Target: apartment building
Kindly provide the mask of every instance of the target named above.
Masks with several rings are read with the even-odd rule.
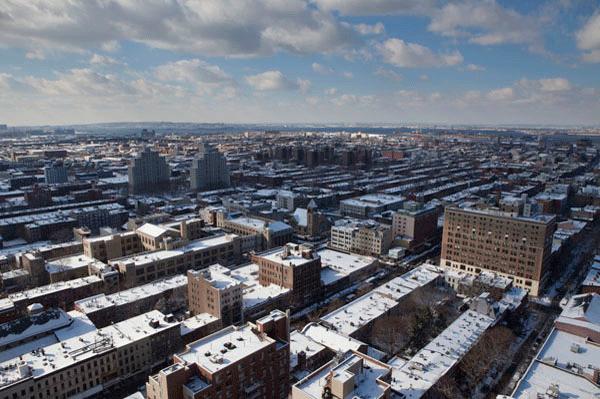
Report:
[[[223,266],[217,264],[202,270],[190,270],[187,272],[188,284],[188,308],[193,314],[208,313],[222,320],[223,325],[236,324],[242,322],[243,316],[243,301],[242,297],[243,285],[241,281],[231,276],[231,271]]]
[[[109,396],[111,391],[124,386],[129,386],[146,377],[151,370],[165,361],[171,353],[181,346],[180,323],[158,311],[154,310],[100,330],[89,332],[58,343],[34,350],[16,358],[0,364],[0,398],[45,398],[72,397],[84,398],[102,395]]]
[[[98,237],[83,239],[83,251],[86,256],[97,259],[103,262],[107,262],[113,259],[131,255],[143,251],[142,244],[140,238],[135,231],[129,231],[124,233]]]
[[[321,294],[321,261],[319,255],[314,251],[308,247],[296,244],[288,243],[282,247],[251,256],[251,260],[255,263],[259,265],[259,281],[261,285],[266,286],[273,284],[292,290],[292,300],[291,302],[293,306],[302,306],[310,303]]]
[[[539,215],[527,217],[515,216],[493,209],[477,209],[468,205],[463,207],[450,206],[446,208],[441,253],[441,265],[475,275],[485,270],[513,279],[515,286],[528,290],[532,296],[537,296],[544,284],[549,272],[553,235],[556,225],[555,216]]]
[[[331,228],[331,236],[329,246],[334,249],[366,255],[373,256],[378,256],[387,253],[391,245],[392,239],[392,232],[390,226],[381,225],[373,221],[368,220],[366,221],[346,218],[337,221]]]
[[[395,210],[401,207],[405,198],[401,196],[382,194],[367,194],[359,197],[347,199],[340,201],[340,211],[343,215],[364,218],[369,217],[376,213],[378,213],[389,210]]]
[[[108,262],[121,273],[121,285],[127,289],[157,279],[180,273],[184,273],[189,269],[200,269],[216,263],[221,263],[225,265],[230,265],[236,263],[240,255],[240,244],[237,234],[228,234],[190,242],[180,247],[133,255]]]
[[[260,250],[264,250],[284,245],[292,240],[293,236],[293,228],[285,223],[278,221],[265,220],[252,217],[237,215],[230,215],[220,211],[217,215],[217,227],[221,227],[229,232],[245,236],[255,236],[256,240],[254,247]]]
[[[406,204],[404,208],[399,210],[393,214],[392,221],[392,233],[393,237],[398,239],[405,244],[407,248],[412,249],[418,248],[426,242],[434,238],[437,232],[438,211],[435,207],[422,208],[413,202]]]
[[[256,321],[256,324],[249,323],[241,327],[230,326],[192,343],[187,345],[184,351],[173,356],[173,364],[150,377],[146,385],[148,399],[180,399],[189,398],[200,399],[209,398],[213,399],[228,398],[258,398],[277,399],[286,398],[289,393],[289,366],[290,362],[289,339],[289,319],[285,313],[276,310]]]
[[[130,193],[134,194],[138,194],[163,191],[169,188],[169,184],[170,172],[169,167],[164,157],[160,156],[158,152],[153,151],[149,148],[145,148],[137,158],[131,160],[128,170],[128,180]]]

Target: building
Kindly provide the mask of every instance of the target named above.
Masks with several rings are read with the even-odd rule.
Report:
[[[401,207],[404,201],[404,197],[385,194],[368,194],[356,198],[352,198],[340,201],[340,212],[344,215],[348,216],[365,218],[388,210],[395,210]]]
[[[377,256],[385,254],[391,246],[392,238],[392,232],[390,226],[381,225],[376,222],[369,220],[366,221],[346,218],[337,221],[331,228],[331,236],[329,246],[334,249],[366,255]]]
[[[204,191],[230,187],[230,178],[229,171],[225,157],[209,144],[203,143],[200,147],[199,153],[192,162],[192,166],[190,172],[191,189],[195,191]]]
[[[44,176],[46,184],[53,184],[66,183],[68,180],[68,172],[66,167],[61,163],[56,163],[49,166],[44,167]]]
[[[278,221],[267,220],[235,214],[227,214],[223,212],[217,212],[217,227],[220,227],[232,233],[244,236],[254,236],[255,238],[253,246],[249,240],[249,246],[247,250],[259,249],[257,250],[264,250],[284,245],[292,240],[293,236],[293,228],[285,223]]]
[[[144,379],[151,370],[165,361],[171,353],[181,347],[181,335],[179,323],[156,310],[135,317],[103,329],[86,333],[24,354],[18,357],[0,364],[0,397],[19,398],[93,397],[99,395],[110,396],[111,391],[126,386],[130,386]]]
[[[600,295],[600,256],[596,256],[587,274],[581,286],[581,293],[595,293]]]
[[[515,217],[496,210],[487,209],[481,210],[469,207],[463,208],[452,206],[446,208],[445,214],[440,264],[475,275],[485,270],[494,272],[513,279],[515,286],[528,290],[532,296],[537,296],[548,277],[553,236],[556,224],[555,217],[546,215],[540,215],[528,217]]]
[[[512,397],[516,399],[541,398],[594,398],[600,396],[600,322],[598,318],[600,311],[600,294],[583,294],[571,297],[560,315],[555,321],[554,327],[543,344],[527,370],[512,393]]]
[[[170,180],[170,171],[167,163],[164,157],[160,156],[158,152],[153,151],[147,147],[139,154],[138,157],[130,161],[128,171],[129,191],[133,194],[139,194],[164,191],[169,188]]]
[[[118,234],[89,238],[84,238],[82,242],[84,254],[89,257],[97,259],[103,262],[107,262],[110,260],[142,252],[143,249],[140,237],[138,235],[135,231],[130,231]]]
[[[318,239],[327,233],[330,229],[331,225],[327,217],[323,213],[319,212],[316,202],[312,199],[306,208],[296,208],[290,219],[295,232],[300,237],[311,240]]]
[[[108,295],[103,293],[87,297],[74,302],[74,308],[84,314],[99,328],[128,319],[140,314],[156,309],[166,314],[185,309],[187,294],[187,277],[182,274],[168,278],[162,279],[143,285]]]
[[[291,290],[292,299],[291,304],[294,306],[303,306],[311,303],[321,295],[321,261],[319,256],[316,252],[309,248],[301,245],[289,243],[285,246],[261,253],[252,255],[250,260],[259,265],[259,281],[261,285],[266,286],[274,284]]]
[[[190,398],[199,399],[210,398],[214,399],[227,398],[255,398],[278,399],[287,397],[290,389],[289,378],[290,369],[289,330],[289,320],[286,314],[280,311],[274,311],[252,324],[250,323],[240,327],[230,326],[192,343],[187,345],[184,351],[173,356],[173,364],[151,376],[146,384],[147,399],[179,399]]]
[[[438,229],[437,223],[438,219],[438,213],[436,207],[418,207],[416,202],[405,203],[404,208],[394,213],[392,219],[392,233],[393,237],[401,241],[404,247],[411,249],[416,249],[436,237]]]
[[[198,271],[194,270],[187,271],[188,285],[188,308],[192,314],[208,313],[215,317],[220,318],[225,326],[242,322],[243,316],[242,283],[237,279],[232,277],[229,269],[217,264]]]
[[[374,399],[391,397],[390,379],[393,369],[388,365],[359,352],[351,352],[341,360],[334,359],[293,385],[291,399],[337,398],[351,398]]]
[[[189,269],[200,269],[216,263],[221,263],[225,265],[230,265],[236,263],[240,255],[240,243],[237,235],[227,234],[194,241],[178,247],[133,255],[109,261],[109,264],[118,270],[121,276],[120,282],[123,288],[129,288],[161,278],[178,274],[184,273]]]

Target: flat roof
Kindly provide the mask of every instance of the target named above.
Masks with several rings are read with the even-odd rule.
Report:
[[[392,373],[392,389],[402,395],[407,399],[419,399],[468,352],[477,342],[481,336],[494,322],[492,318],[471,310],[467,310],[438,336],[422,349],[411,359],[399,367],[394,367]]]
[[[99,354],[117,347],[123,346],[163,331],[174,326],[178,326],[178,322],[166,322],[162,313],[157,310],[140,315],[110,326],[72,338],[62,342],[47,346],[41,350],[23,354],[22,359],[16,358],[0,364],[0,387],[9,385],[30,377],[39,378],[47,374],[69,367],[83,359],[93,358]],[[23,363],[28,366],[27,372],[24,376],[19,372],[18,365]],[[150,326],[150,320],[159,320],[159,325],[155,328]]]
[[[234,363],[275,343],[274,339],[264,336],[260,336],[252,331],[253,327],[247,324],[241,327],[230,326],[201,339],[187,345],[186,351],[175,355],[179,358],[190,363],[195,363],[212,373],[222,369]],[[235,344],[235,348],[229,349],[223,345],[227,343]]]
[[[308,337],[297,330],[295,330],[290,333],[290,369],[294,369],[298,364],[298,353],[303,352],[305,353],[307,360],[314,356],[326,349],[326,347]]]
[[[108,265],[96,259],[83,254],[78,254],[55,259],[46,262],[45,268],[48,273],[59,273],[65,271],[77,269],[82,268],[86,268],[91,265],[98,269],[101,269]]]
[[[321,274],[321,280],[326,285],[334,282],[373,264],[376,260],[376,258],[346,253],[327,248],[318,251],[317,253],[321,258],[322,269]]]

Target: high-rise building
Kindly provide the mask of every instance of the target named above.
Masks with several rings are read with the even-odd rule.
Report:
[[[229,171],[225,157],[209,144],[201,144],[199,152],[197,156],[193,161],[190,173],[191,186],[192,190],[200,191],[205,190],[211,190],[230,186],[230,178]]]
[[[553,237],[556,221],[555,217],[547,215],[523,216],[512,216],[508,213],[492,209],[477,209],[470,207],[446,207],[444,224],[440,264],[475,276],[484,271],[490,271],[512,279],[515,286],[528,290],[531,295],[537,296],[548,275]]]
[[[130,162],[128,173],[130,193],[135,194],[155,192],[159,192],[168,189],[169,185],[170,170],[164,157],[160,156],[158,152],[153,151],[147,146],[138,156]]]
[[[55,163],[55,164],[44,167],[44,175],[46,184],[51,184],[66,183],[68,180],[68,175],[67,168],[63,164],[59,163]]]

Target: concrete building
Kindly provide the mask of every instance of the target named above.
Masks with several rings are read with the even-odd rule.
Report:
[[[292,299],[291,304],[294,306],[302,306],[310,303],[321,295],[321,262],[320,258],[316,252],[309,248],[301,245],[289,243],[282,247],[258,254],[253,254],[250,259],[255,263],[259,265],[259,281],[261,285],[266,286],[271,284],[275,284],[291,290]]]
[[[135,231],[131,231],[123,233],[83,239],[83,251],[86,256],[97,259],[103,262],[107,262],[110,260],[142,252],[143,248],[140,238]]]
[[[152,311],[103,329],[86,333],[58,343],[41,348],[0,364],[0,398],[38,398],[75,397],[84,398],[102,395],[109,396],[111,391],[143,381],[151,370],[165,361],[171,353],[181,347],[181,335],[179,323],[157,311]]]
[[[120,280],[122,287],[129,288],[161,278],[177,274],[184,273],[189,269],[200,269],[216,263],[221,263],[225,265],[230,265],[236,263],[240,255],[240,244],[238,236],[233,234],[227,234],[194,241],[178,247],[124,257],[108,262],[118,270],[121,276]]]
[[[453,207],[446,207],[445,215],[440,263],[445,266],[476,275],[485,269],[513,279],[515,286],[526,289],[534,296],[538,295],[548,276],[554,229],[556,224],[555,217],[546,215],[540,215],[528,217],[514,217],[500,211],[487,209],[481,210],[470,207]]]
[[[167,163],[164,157],[160,156],[158,152],[153,151],[147,147],[136,158],[130,161],[128,172],[129,191],[133,194],[139,194],[164,191],[169,188],[170,171]]]
[[[289,321],[287,315],[280,311],[274,311],[253,323],[249,323],[241,327],[230,326],[199,340],[187,345],[184,351],[173,356],[173,364],[149,378],[146,387],[148,399],[177,399],[192,398],[197,399],[254,398],[278,399],[287,397],[290,389],[289,378],[290,353],[289,346]]]
[[[198,271],[194,270],[187,271],[188,285],[188,308],[192,314],[207,313],[221,319],[223,325],[227,325],[236,324],[242,322],[243,316],[242,283],[237,279],[232,277],[229,269],[217,264]]]
[[[224,188],[230,186],[230,179],[229,170],[225,157],[209,144],[203,143],[200,147],[199,153],[192,162],[192,166],[190,172],[191,189],[197,191],[203,191]]]
[[[385,194],[369,194],[340,201],[340,211],[343,215],[355,217],[360,217],[364,218],[372,216],[374,214],[389,210],[395,210],[401,207],[405,197]]]
[[[366,255],[377,256],[385,254],[391,246],[392,238],[391,228],[389,226],[381,225],[373,221],[366,221],[346,218],[337,221],[331,228],[331,236],[329,246],[334,249]]]
[[[293,236],[293,228],[285,223],[278,221],[267,220],[235,214],[227,214],[223,212],[217,212],[217,227],[220,227],[232,233],[244,236],[255,236],[255,243],[250,250],[255,249],[264,250],[284,245],[292,240]]]

